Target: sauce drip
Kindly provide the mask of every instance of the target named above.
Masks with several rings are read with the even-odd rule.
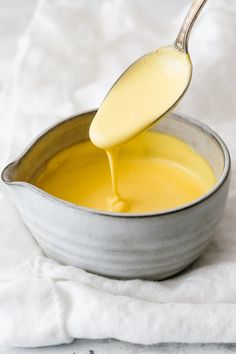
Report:
[[[129,201],[122,198],[118,188],[117,163],[119,147],[151,126],[170,109],[181,96],[188,86],[191,77],[192,69],[190,58],[187,53],[183,53],[173,47],[165,47],[144,56],[139,59],[127,69],[111,89],[104,100],[93,120],[90,129],[90,138],[94,145],[105,150],[109,159],[113,191],[113,195],[107,199],[111,210],[121,212],[128,211]]]

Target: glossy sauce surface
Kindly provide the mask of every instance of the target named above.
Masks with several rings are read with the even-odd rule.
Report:
[[[153,132],[144,132],[120,148],[119,158],[117,162],[116,170],[121,195],[128,201],[128,213],[137,213],[162,211],[188,203],[206,193],[215,183],[215,177],[208,163],[198,154],[182,141],[166,134]],[[111,210],[120,212],[120,205],[117,211],[108,199],[113,197],[109,164],[105,154],[102,150],[95,147],[91,142],[87,141],[70,147],[55,155],[48,163],[35,182],[38,187],[57,197],[82,206],[107,211]]]

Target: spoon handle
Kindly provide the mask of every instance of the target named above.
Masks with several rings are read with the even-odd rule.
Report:
[[[207,0],[195,0],[192,5],[183,23],[179,33],[174,43],[175,47],[182,52],[188,52],[188,41],[191,30],[201,10],[205,4],[206,4]]]

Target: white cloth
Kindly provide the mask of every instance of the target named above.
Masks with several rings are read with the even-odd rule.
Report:
[[[0,343],[13,346],[42,346],[69,342],[76,338],[104,338],[111,337],[131,342],[149,344],[161,342],[236,342],[236,180],[233,172],[230,195],[225,216],[207,252],[187,270],[174,278],[160,282],[150,282],[138,280],[126,281],[111,280],[87,273],[80,269],[62,265],[45,257],[22,222],[10,199],[10,195],[1,183],[0,190]],[[171,44],[191,1],[159,0],[97,0],[91,1],[39,0],[29,25],[19,40],[17,54],[13,63],[11,73],[1,92],[0,141],[1,166],[16,156],[35,135],[57,120],[97,106],[116,77],[137,57],[164,44]],[[235,55],[236,7],[235,0],[215,0],[208,3],[192,35],[190,48],[194,67],[193,81],[178,110],[196,117],[217,130],[229,146],[234,164],[236,149],[235,139],[236,127],[236,111],[235,88],[236,82]]]

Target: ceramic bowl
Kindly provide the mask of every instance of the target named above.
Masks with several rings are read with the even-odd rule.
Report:
[[[152,129],[173,135],[185,141],[207,160],[215,173],[217,183],[209,192],[193,202],[177,208],[162,212],[138,214],[117,214],[110,212],[101,212],[67,202],[50,195],[34,186],[31,182],[52,156],[63,149],[75,143],[88,139],[88,132],[90,124],[96,112],[92,111],[68,119],[52,127],[37,138],[21,157],[7,166],[2,173],[2,179],[10,188],[13,198],[23,220],[47,256],[66,264],[82,268],[88,271],[110,277],[129,279],[134,278],[153,279],[157,280],[166,278],[182,270],[203,254],[210,242],[223,213],[228,192],[229,184],[230,160],[229,153],[224,143],[218,135],[205,125],[191,118],[178,114],[171,114]]]

